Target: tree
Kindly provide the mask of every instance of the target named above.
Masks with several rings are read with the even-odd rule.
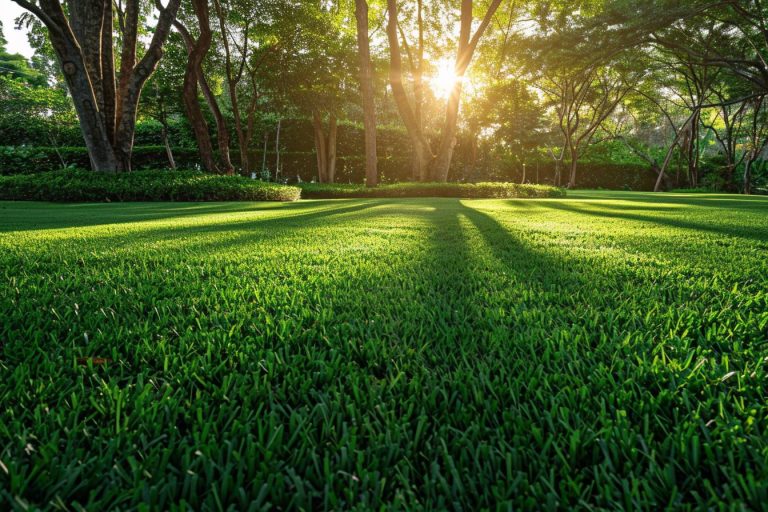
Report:
[[[463,78],[466,74],[480,39],[488,26],[502,0],[492,0],[474,33],[471,32],[473,19],[473,0],[462,0],[460,13],[459,32],[454,69],[455,80],[448,95],[439,146],[435,154],[420,124],[418,113],[418,102],[414,105],[408,97],[403,82],[403,70],[401,50],[399,39],[398,7],[395,0],[387,0],[387,9],[388,17],[387,30],[390,58],[390,85],[394,100],[410,138],[415,156],[416,177],[421,180],[429,178],[446,182],[456,140],[456,135]]]
[[[355,0],[355,11],[359,60],[360,88],[363,108],[365,147],[365,162],[366,186],[375,187],[378,183],[376,136],[376,119],[372,76],[373,72],[370,55],[368,23],[368,5],[366,0]],[[419,7],[422,1],[419,0]]]
[[[58,0],[41,0],[36,4],[29,0],[13,0],[35,15],[46,27],[74,104],[89,155],[92,169],[105,172],[128,171],[130,167],[138,104],[144,84],[154,71],[162,56],[162,49],[182,0],[169,0],[167,6],[157,3],[158,14],[153,36],[143,56],[138,60],[137,53],[140,12],[140,0],[127,0],[123,21],[122,46],[119,59],[120,67],[117,83],[115,77],[115,58],[113,44],[113,29],[114,16],[112,0],[86,0],[69,2],[67,12]]]
[[[170,124],[172,119],[178,118],[184,115],[184,108],[181,89],[186,65],[186,50],[178,40],[178,35],[172,33],[165,47],[165,56],[145,87],[146,91],[143,97],[139,114],[139,118],[150,118],[156,120],[161,126],[160,138],[165,150],[169,168],[176,169],[176,164],[170,138]],[[177,145],[180,141],[174,141]]]
[[[352,101],[357,92],[353,67],[347,64],[357,56],[352,47],[355,43],[352,31],[346,23],[349,13],[332,7],[300,4],[292,14],[295,25],[282,37],[278,55],[283,76],[277,85],[280,90],[272,92],[276,99],[290,101],[301,113],[309,115],[312,122],[318,177],[320,182],[334,182],[336,177],[338,126],[339,117],[345,115],[345,109]]]
[[[193,125],[204,164],[208,171],[220,170],[224,174],[230,175],[234,174],[234,167],[231,162],[230,155],[230,134],[223,113],[205,75],[202,64],[211,46],[213,37],[210,25],[210,11],[207,1],[197,0],[192,0],[194,11],[198,22],[199,35],[197,41],[193,38],[190,32],[180,20],[175,20],[174,26],[183,39],[188,53],[188,64],[185,76],[184,100],[190,120]],[[208,155],[208,148],[211,144],[207,126],[197,103],[197,88],[194,83],[195,79],[202,92],[216,125],[217,137],[221,167],[217,168],[213,162],[212,155]]]
[[[749,100],[751,113],[745,144],[746,153],[745,157],[743,177],[743,188],[742,190],[744,194],[752,194],[752,189],[753,167],[768,145],[768,114],[766,107],[766,96],[760,96],[760,97]]]
[[[597,131],[605,120],[609,117],[631,89],[637,76],[616,66],[594,64],[581,67],[573,67],[559,62],[542,72],[539,83],[540,89],[548,96],[555,113],[564,141],[564,146],[570,158],[568,188],[575,188],[578,162],[584,148],[590,144]]]

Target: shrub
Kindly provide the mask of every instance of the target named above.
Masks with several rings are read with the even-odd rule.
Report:
[[[369,188],[362,185],[303,183],[298,185],[302,190],[302,198],[355,198],[378,197],[382,198],[395,197],[443,197],[466,198],[498,198],[565,197],[566,193],[564,189],[545,185],[535,185],[508,183],[404,183],[384,185],[374,188]]]
[[[296,187],[263,182],[235,176],[222,176],[189,171],[141,171],[114,175],[84,171],[66,170],[24,175],[0,176],[0,200],[35,200],[69,202],[150,201],[217,201],[238,200],[261,201],[292,201],[300,198],[300,189]]]

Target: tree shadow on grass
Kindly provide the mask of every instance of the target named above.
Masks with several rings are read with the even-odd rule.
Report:
[[[569,194],[566,199],[610,201],[619,200],[629,202],[639,202],[657,204],[671,204],[726,209],[753,210],[768,210],[768,197],[751,195],[751,196],[728,194],[680,194],[672,192],[666,193],[635,192],[612,191],[604,193],[577,190]]]
[[[167,203],[102,203],[68,204],[30,202],[8,202],[0,204],[0,232],[33,231],[134,223],[185,218],[215,214],[232,214],[262,212],[299,212],[320,207],[334,207],[341,203],[355,202],[358,200],[307,200],[287,203],[283,202]]]
[[[431,228],[412,267],[400,269],[410,276],[398,293],[403,304],[373,306],[369,312],[380,326],[391,316],[410,326],[394,344],[372,343],[354,358],[358,365],[383,380],[397,382],[376,399],[381,417],[413,418],[414,407],[427,426],[420,444],[413,444],[413,424],[397,431],[398,445],[404,447],[397,473],[429,503],[437,503],[441,496],[441,487],[464,490],[453,497],[471,509],[490,508],[501,493],[525,495],[553,479],[575,483],[569,489],[587,489],[596,472],[606,468],[602,454],[594,452],[592,425],[596,431],[613,420],[609,414],[601,418],[599,403],[577,406],[591,400],[583,391],[591,388],[593,369],[611,367],[618,345],[597,342],[601,332],[587,333],[588,319],[598,311],[615,307],[615,303],[579,304],[587,291],[606,284],[618,287],[622,279],[607,275],[608,266],[594,268],[578,256],[536,245],[492,216],[456,199],[423,216]],[[559,407],[571,407],[582,423],[579,442],[571,445],[572,428],[548,415]],[[582,497],[561,487],[562,493],[552,492],[561,505],[575,505]],[[568,330],[571,344],[554,341],[556,333]],[[361,288],[358,298],[366,298],[368,278],[353,286]],[[375,217],[379,212],[369,210],[354,215]],[[496,476],[510,471],[515,476],[500,480]],[[570,460],[557,456],[575,450]]]
[[[585,203],[559,202],[540,202],[540,207],[581,215],[585,215],[602,218],[624,220],[655,224],[675,228],[692,231],[704,232],[762,242],[768,241],[768,226],[761,229],[745,226],[736,226],[719,223],[711,223],[693,222],[676,216],[664,215],[644,215],[627,212],[632,209],[624,210],[618,207],[614,208],[606,208],[600,203],[586,203],[588,207],[579,206]]]

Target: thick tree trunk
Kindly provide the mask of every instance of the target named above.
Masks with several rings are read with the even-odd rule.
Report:
[[[104,108],[105,126],[107,131],[107,135],[111,143],[115,144],[116,117],[117,115],[117,97],[113,41],[113,2],[108,0],[103,2],[103,8],[101,32],[102,36],[101,41],[101,70],[104,104]]]
[[[457,128],[460,98],[462,87],[458,79],[452,88],[447,104],[445,120],[441,137],[441,141],[434,164],[432,177],[435,181],[442,182],[447,181],[456,141]]]
[[[61,66],[63,74],[72,98],[88,153],[92,170],[112,173],[117,170],[117,164],[106,125],[103,110],[99,108],[103,103],[103,94],[94,89],[89,73],[88,66],[93,64],[92,59],[86,59],[82,50],[83,46],[94,48],[97,56],[101,55],[101,41],[88,31],[84,18],[89,17],[82,10],[87,8],[90,4],[74,6],[77,13],[73,15],[73,23],[77,28],[71,26],[58,0],[42,0],[39,6],[23,0],[17,0],[17,3],[34,14],[45,24],[49,34],[51,43]],[[101,27],[101,8],[97,17]],[[82,43],[77,39],[78,34],[85,39]]]
[[[366,0],[355,0],[355,11],[357,31],[357,38],[360,73],[360,88],[362,100],[364,120],[365,164],[366,186],[375,187],[378,183],[375,107],[372,78],[372,66],[370,58],[370,52],[368,26],[368,5]],[[419,17],[421,14],[421,0],[419,0]]]
[[[81,131],[88,151],[91,167],[94,171],[107,172],[115,172],[118,168],[117,160],[107,132],[103,117],[99,113],[96,107],[96,99],[90,86],[90,82],[82,62],[75,48],[68,48],[66,52],[59,55],[67,84],[77,113]],[[52,35],[51,40],[56,39]]]
[[[186,114],[192,128],[197,143],[202,165],[205,170],[209,172],[217,172],[213,154],[213,148],[207,123],[204,118],[203,114],[198,101],[197,80],[197,74],[191,65],[188,65],[185,74],[183,86],[183,100]]]
[[[138,30],[138,0],[129,0],[126,5],[127,15],[124,25],[121,73],[119,90],[115,90],[114,58],[112,33],[113,13],[111,0],[69,0],[67,4],[68,18],[59,0],[41,0],[37,3],[26,0],[13,0],[35,15],[47,28],[54,51],[59,61],[72,98],[89,155],[92,170],[111,172],[119,170],[129,170],[138,102],[143,85],[155,69],[162,55],[162,49],[181,0],[170,0],[167,7],[160,9],[153,35],[144,57],[136,64],[136,34]]]
[[[570,174],[569,181],[567,187],[569,189],[574,189],[576,186],[577,161],[572,161],[570,164]]]

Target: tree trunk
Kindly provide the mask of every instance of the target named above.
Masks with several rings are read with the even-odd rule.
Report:
[[[360,89],[362,100],[364,120],[365,162],[366,187],[375,187],[378,183],[375,107],[372,78],[372,66],[370,58],[368,19],[368,5],[366,0],[355,0],[355,11],[357,31],[357,38],[360,73]],[[419,20],[421,15],[421,0],[419,0]]]
[[[413,148],[414,158],[414,178],[424,182],[428,176],[429,165],[433,157],[430,146],[417,119],[408,99],[402,80],[402,62],[397,27],[397,5],[396,0],[387,0],[388,20],[387,27],[390,55],[390,69],[389,76],[392,95],[401,118],[404,124]]]
[[[279,117],[276,129],[275,150],[276,155],[275,162],[275,179],[277,180],[280,170],[280,138],[281,124],[281,120]]]
[[[576,188],[576,166],[578,162],[578,157],[574,158],[573,153],[571,156],[571,172],[570,176],[568,180],[568,189]]]
[[[206,31],[201,28],[200,35],[195,43],[189,49],[183,84],[183,100],[186,113],[192,127],[198,146],[203,167],[210,172],[216,172],[217,170],[214,160],[210,134],[198,100],[198,86],[201,64],[211,45],[212,37],[210,30]],[[208,15],[208,6],[206,0],[193,0],[192,3],[198,20],[202,20],[201,27],[209,25],[204,21]],[[176,28],[180,29],[180,24],[176,24]]]
[[[323,131],[322,120],[319,111],[313,109],[313,120],[314,136],[317,161],[318,181],[324,184],[327,180],[327,165],[328,161],[326,149],[327,150],[325,135]]]
[[[744,169],[743,180],[743,192],[745,195],[749,195],[752,193],[751,180],[751,168],[754,160],[751,156],[746,160]]]
[[[313,127],[318,169],[318,180],[322,183],[333,183],[335,179],[336,155],[337,127],[337,119],[334,113],[329,113],[328,132],[327,138],[324,132],[322,117],[319,110],[315,109],[313,112]]]
[[[170,170],[175,170],[176,166],[168,135],[168,124],[164,100],[160,94],[159,89],[157,86],[157,82],[154,82],[156,99],[159,105],[159,121],[161,124],[161,137],[164,145]]]
[[[451,91],[447,105],[445,119],[441,136],[441,141],[434,164],[432,177],[435,181],[442,182],[447,181],[454,150],[456,143],[456,138],[460,97],[462,88],[460,80],[458,78]]]
[[[208,107],[216,123],[217,139],[221,163],[221,173],[229,175],[234,174],[234,167],[231,162],[229,146],[230,142],[230,135],[222,113],[202,69],[202,62],[212,43],[212,34],[210,26],[208,3],[195,0],[195,12],[198,20],[199,35],[196,41],[188,30],[181,22],[177,21],[173,24],[184,41],[188,54],[188,70],[194,73]],[[185,96],[185,104],[187,113],[194,130],[198,145],[206,146],[212,146],[209,133],[201,109],[186,105],[192,99]],[[201,119],[205,123],[207,136],[198,131]],[[195,103],[197,103],[197,87],[194,88]],[[210,171],[218,170],[215,165],[210,170],[206,164],[206,169]],[[189,64],[194,64],[194,70],[189,70]],[[204,160],[208,157],[203,157],[203,150],[201,146],[201,156]],[[197,113],[192,110],[200,110],[199,117]],[[185,86],[187,77],[185,73]],[[202,57],[198,54],[202,51]],[[197,123],[198,128],[194,128]]]
[[[672,156],[674,150],[677,146],[681,138],[681,137],[691,135],[693,132],[693,127],[699,117],[696,109],[689,117],[680,129],[676,134],[674,139],[668,150],[658,174],[657,180],[654,187],[654,192],[659,192],[661,189],[661,185]]]
[[[568,185],[565,187],[569,189],[576,188],[576,168],[579,162],[579,151],[578,146],[575,145],[572,140],[568,139],[568,152],[570,153],[571,161],[569,162],[570,166],[570,171],[568,177]]]
[[[105,124],[108,138],[113,145],[115,142],[116,119],[117,113],[117,96],[114,55],[113,42],[113,6],[112,1],[103,1],[103,7],[101,33],[101,75],[103,92]]]
[[[106,126],[103,112],[98,106],[104,102],[100,92],[98,98],[88,71],[88,63],[82,51],[83,46],[94,48],[94,34],[88,33],[89,27],[84,26],[79,22],[85,15],[73,14],[73,23],[77,28],[72,28],[58,0],[41,0],[40,6],[21,0],[15,2],[33,13],[46,25],[52,46],[62,67],[63,75],[73,101],[86,147],[88,151],[91,168],[96,171],[113,172],[117,171],[117,163]],[[84,39],[82,43],[77,39],[78,33]],[[96,52],[100,56],[100,40]]]
[[[237,85],[241,78],[247,57],[248,41],[248,23],[246,23],[244,32],[243,53],[239,71],[236,75],[233,72],[230,48],[227,33],[225,21],[225,14],[218,0],[213,1],[219,21],[220,33],[224,49],[225,59],[225,67],[228,90],[230,98],[234,120],[240,155],[241,167],[247,175],[248,169],[248,145],[243,128],[239,107],[237,89]],[[229,141],[227,140],[227,156],[225,164],[229,161],[229,167],[232,167],[229,157]],[[229,135],[227,132],[227,139],[229,139]]]
[[[169,142],[167,126],[163,123],[161,130],[161,134],[167,157],[170,170],[175,170],[176,166],[171,146]]]
[[[326,156],[327,156],[326,172],[327,182],[330,183],[335,183],[335,176],[337,157],[337,119],[335,114],[332,112],[329,116],[329,121]]]
[[[231,162],[230,151],[230,134],[223,115],[215,97],[201,69],[198,81],[209,109],[215,120],[217,132],[217,139],[220,156],[221,167],[220,169],[223,174],[230,175],[234,175],[234,167]]]
[[[255,129],[256,113],[258,105],[258,93],[254,85],[254,90],[247,109],[246,130],[245,138],[246,140],[246,145],[248,145],[255,135]],[[249,166],[247,170],[250,174],[251,171],[250,166],[250,159],[249,162]]]
[[[88,152],[92,170],[102,172],[117,172],[118,166],[113,147],[110,142],[104,120],[96,108],[96,99],[91,88],[89,79],[76,49],[70,48],[58,58],[62,61],[64,74],[78,117],[80,127]],[[51,40],[55,39],[52,34]]]
[[[265,174],[267,169],[266,164],[267,159],[268,137],[268,132],[265,131],[264,136],[264,140],[263,149],[261,174],[263,175]]]
[[[441,135],[441,140],[432,171],[432,177],[437,181],[443,182],[447,180],[456,140],[458,117],[462,87],[462,82],[473,56],[478,43],[500,4],[502,0],[492,0],[485,15],[474,34],[471,34],[472,24],[473,0],[461,0],[460,29],[455,67],[456,80],[453,85],[446,107],[445,119]]]
[[[112,32],[113,10],[111,0],[84,0],[67,2],[68,18],[59,0],[41,0],[37,3],[26,0],[13,0],[36,16],[47,28],[52,46],[61,65],[64,77],[74,104],[93,170],[109,172],[130,168],[130,162],[138,103],[143,85],[154,71],[162,55],[162,49],[181,0],[169,0],[167,7],[161,8],[149,47],[140,61],[136,65],[134,35],[138,30],[138,17],[132,14],[138,11],[138,0],[131,0],[125,5],[131,16],[124,22],[125,30],[121,60],[132,64],[121,73],[119,91],[115,91],[114,57]]]

